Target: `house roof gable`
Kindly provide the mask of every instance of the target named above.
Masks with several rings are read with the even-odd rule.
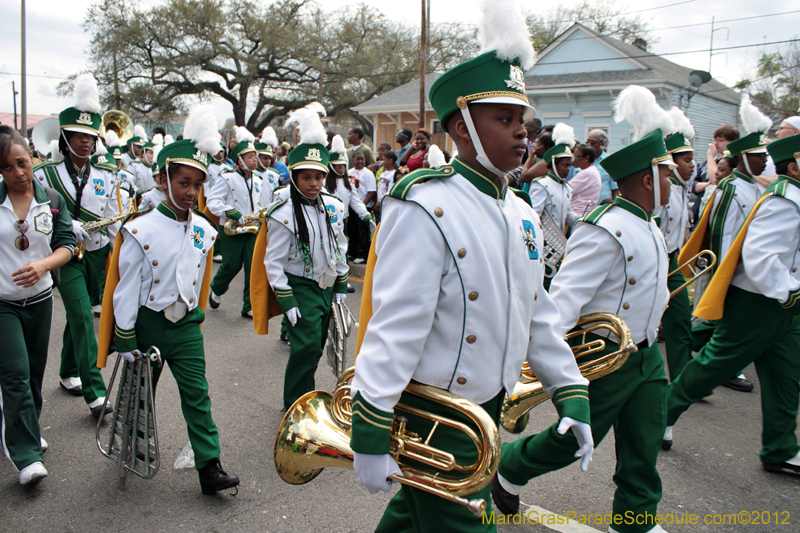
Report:
[[[387,111],[394,112],[405,110],[410,106],[418,106],[419,98],[419,78],[360,104],[351,109],[361,114]],[[425,80],[425,105],[426,109],[432,109],[428,96],[428,90],[431,86],[442,73],[427,73]]]

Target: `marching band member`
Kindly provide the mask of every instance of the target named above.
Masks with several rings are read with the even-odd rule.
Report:
[[[213,215],[218,216],[220,228],[229,220],[238,220],[243,216],[251,215],[259,210],[261,183],[261,178],[254,172],[258,166],[258,159],[253,136],[245,127],[236,127],[236,137],[237,143],[231,152],[231,156],[237,163],[237,169],[233,171],[221,172],[207,200],[207,208]],[[242,317],[252,318],[249,286],[250,282],[250,270],[255,242],[255,235],[250,233],[231,235],[220,233],[223,261],[212,282],[209,303],[213,310],[220,306],[221,298],[227,291],[230,283],[243,267],[245,272],[243,296]]]
[[[160,151],[160,147],[152,146],[148,150],[147,145],[151,143],[145,143],[145,157],[152,157],[154,161],[149,170],[151,174],[154,185],[152,188],[146,191],[137,191],[138,205],[137,211],[142,212],[156,208],[167,196],[165,191],[166,187],[161,178],[160,170],[157,161],[157,157]]]
[[[0,228],[0,244],[3,260],[0,264],[0,329],[3,333],[3,353],[0,357],[0,432],[5,453],[19,475],[19,483],[25,485],[34,483],[47,476],[47,471],[43,465],[43,452],[48,445],[40,434],[39,418],[42,410],[42,386],[47,358],[52,316],[54,278],[51,272],[72,259],[75,237],[65,200],[53,190],[47,190],[33,178],[32,162],[26,141],[8,126],[0,126]]]
[[[744,222],[761,194],[754,176],[759,176],[766,166],[767,156],[766,146],[762,141],[762,136],[772,126],[772,121],[751,103],[749,95],[743,93],[740,108],[740,116],[748,135],[727,143],[727,150],[737,162],[737,167],[731,175],[719,181],[712,200],[710,200],[688,243],[681,252],[678,263],[681,264],[703,249],[708,248],[717,256],[717,265],[711,269],[712,279]],[[698,352],[713,336],[715,325],[714,321],[706,321],[699,324],[693,328],[693,349]],[[751,392],[754,385],[740,374],[736,377],[732,377],[723,383],[728,387],[738,391]]]
[[[516,2],[486,1],[481,4],[483,53],[441,75],[430,89],[430,101],[442,125],[454,140],[459,154],[448,166],[414,171],[398,181],[384,200],[381,225],[376,232],[367,275],[373,291],[365,293],[360,324],[364,332],[351,389],[353,411],[351,448],[359,481],[369,492],[390,491],[389,475],[402,473],[389,451],[393,413],[407,417],[409,430],[426,436],[430,423],[402,409],[397,402],[461,421],[465,416],[450,408],[403,392],[411,380],[443,389],[479,404],[497,423],[505,394],[513,389],[526,358],[557,408],[562,433],[572,428],[581,444],[580,455],[588,459],[592,452],[587,386],[560,331],[558,310],[542,285],[544,271],[539,252],[542,246],[538,216],[523,194],[508,189],[505,174],[519,165],[526,150],[524,120],[533,111],[525,94],[524,73],[536,60],[521,8]],[[495,531],[465,508],[404,484],[391,501],[376,531]],[[475,445],[465,434],[440,426],[429,445],[455,455],[457,462],[469,465],[475,458]],[[488,499],[489,487],[468,496]]]
[[[706,396],[725,379],[750,363],[754,363],[760,380],[763,419],[761,461],[764,469],[773,472],[800,473],[800,447],[795,433],[800,393],[800,361],[797,356],[800,346],[800,277],[796,268],[800,252],[800,134],[771,142],[768,148],[779,176],[755,205],[750,206],[750,212],[734,241],[727,246],[725,259],[719,266],[695,312],[698,317],[717,321],[712,338],[671,384],[667,393],[667,430],[664,439],[672,441],[672,426],[692,404]],[[756,171],[751,158],[751,170]]]
[[[369,226],[370,234],[375,231],[376,225],[372,216],[369,212],[358,194],[354,192],[351,180],[347,173],[347,165],[345,145],[341,136],[335,135],[331,142],[331,149],[327,175],[325,181],[325,188],[332,195],[339,199],[345,207],[344,222],[345,234],[347,234],[347,229],[349,214],[351,210],[365,223]]]
[[[571,169],[573,157],[570,147],[574,145],[574,132],[573,128],[563,123],[557,123],[553,131],[553,139],[556,144],[543,154],[549,171],[547,175],[533,180],[529,192],[534,209],[541,216],[544,210],[548,212],[565,235],[573,224],[576,217],[571,209],[571,201],[572,193],[571,188],[565,180]]]
[[[326,342],[332,301],[345,301],[349,265],[346,261],[347,240],[343,230],[344,211],[342,203],[334,197],[322,192],[324,179],[328,171],[327,137],[317,110],[325,110],[315,102],[290,114],[286,125],[297,123],[302,142],[289,153],[288,166],[291,172],[288,199],[277,198],[267,214],[266,245],[263,258],[264,270],[254,269],[256,273],[264,272],[288,323],[285,331],[292,348],[285,372],[283,398],[283,411],[287,409],[302,395],[315,389],[314,375]],[[268,310],[261,308],[256,311],[260,316]],[[254,280],[254,285],[264,282]]]
[[[154,209],[126,220],[115,246],[106,297],[114,306],[106,306],[101,322],[101,338],[110,334],[112,322],[118,352],[126,361],[133,362],[136,349],[143,352],[151,346],[157,346],[176,381],[203,494],[210,494],[239,485],[238,477],[225,473],[220,464],[220,447],[217,427],[212,419],[201,326],[205,316],[203,308],[211,277],[211,250],[217,234],[214,224],[192,208],[207,177],[208,160],[220,141],[213,109],[201,106],[189,116],[184,129],[185,139],[167,145],[159,154],[158,162],[162,181],[167,191],[167,198]],[[161,367],[152,367],[154,388],[161,374]],[[103,366],[105,358],[101,352],[100,357]]]
[[[694,136],[694,130],[689,120],[679,108],[674,107],[669,110],[673,123],[672,133],[664,140],[667,150],[677,167],[671,171],[669,178],[671,182],[669,203],[662,208],[659,214],[660,220],[660,228],[667,244],[667,250],[670,258],[669,271],[676,273],[668,278],[668,287],[671,292],[685,283],[685,279],[681,272],[677,270],[680,250],[683,245],[689,217],[688,192],[687,187],[693,173],[695,152],[690,141]],[[692,356],[692,311],[687,289],[670,298],[670,303],[662,318],[670,380],[675,379]]]
[[[94,151],[101,122],[99,95],[96,82],[91,75],[80,75],[75,82],[75,105],[62,111],[59,116],[61,135],[59,139],[59,151],[66,156],[62,162],[47,162],[35,170],[34,175],[41,183],[58,191],[65,199],[73,220],[73,229],[78,243],[84,243],[87,248],[81,261],[76,256],[61,268],[61,281],[58,287],[66,310],[67,320],[64,331],[61,356],[60,385],[73,395],[82,395],[95,418],[107,414],[111,409],[104,410],[106,388],[100,370],[96,367],[98,349],[93,324],[90,296],[98,291],[105,276],[105,264],[109,251],[109,240],[116,236],[119,222],[112,224],[105,230],[89,234],[82,228],[82,224],[117,215],[120,211],[115,191],[116,175],[91,164],[89,160]]]
[[[261,141],[255,145],[258,155],[259,172],[261,176],[261,187],[260,206],[267,207],[272,203],[274,190],[280,186],[280,174],[271,166],[274,159],[274,148],[278,143],[277,137],[273,128],[268,126],[262,133]]]
[[[664,531],[653,522],[661,496],[661,482],[656,468],[661,432],[665,422],[664,395],[667,383],[662,359],[656,343],[658,325],[669,300],[667,285],[668,261],[665,242],[651,214],[668,202],[670,194],[669,170],[673,163],[666,150],[659,125],[671,122],[650,91],[639,86],[630,86],[621,92],[615,104],[617,122],[626,119],[636,127],[637,141],[605,158],[601,164],[618,186],[621,193],[612,204],[599,206],[578,222],[568,242],[565,258],[552,283],[550,293],[560,312],[560,334],[565,334],[574,328],[580,316],[594,312],[609,312],[620,316],[630,328],[632,340],[638,347],[621,368],[589,383],[590,409],[594,442],[599,444],[613,425],[615,435],[617,465],[614,477],[617,488],[613,504],[611,532],[635,533]],[[572,435],[558,435],[555,425],[544,432],[504,445],[497,484],[493,485],[493,495],[500,511],[516,514],[519,508],[519,493],[528,480],[573,463],[579,444]],[[606,338],[606,347],[597,357],[617,350],[618,346]],[[636,123],[637,117],[646,117],[650,123]],[[629,515],[636,517],[632,524],[626,520]],[[589,332],[587,340],[600,337]]]
[[[155,163],[154,152],[154,145],[145,137],[143,126],[137,125],[136,128],[141,130],[139,133],[142,137],[133,137],[140,140],[140,156],[130,162],[125,168],[135,176],[135,180],[137,190],[144,192],[153,188],[155,185],[154,177],[150,167]]]
[[[142,158],[143,150],[143,144],[148,141],[143,125],[138,124],[134,126],[134,136],[129,139],[126,144],[127,148],[127,152],[122,155],[122,163],[125,168],[128,169],[131,163],[138,159]]]

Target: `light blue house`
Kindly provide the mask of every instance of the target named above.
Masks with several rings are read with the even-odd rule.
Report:
[[[610,37],[604,37],[579,24],[575,24],[556,39],[540,53],[536,65],[526,73],[526,91],[543,124],[565,123],[573,127],[579,140],[585,140],[590,129],[603,129],[608,133],[610,140],[609,153],[630,143],[634,130],[626,121],[616,125],[613,119],[612,102],[622,89],[631,84],[641,85],[651,90],[663,108],[680,107],[692,122],[696,132],[693,144],[698,150],[698,160],[705,160],[706,145],[712,141],[712,133],[719,125],[728,124],[740,127],[738,114],[739,94],[714,79],[701,86],[699,93],[689,85],[690,69],[648,52],[643,40],[632,46]]]

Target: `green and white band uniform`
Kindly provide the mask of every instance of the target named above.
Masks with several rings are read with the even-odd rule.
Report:
[[[574,132],[572,128],[560,122],[554,129],[553,137],[556,144],[544,154],[544,159],[553,166],[546,176],[538,178],[532,181],[529,193],[534,210],[541,216],[544,211],[548,212],[564,234],[568,233],[567,228],[572,226],[577,216],[571,211],[572,188],[565,180],[566,176],[558,176],[555,167],[557,160],[567,156],[571,160],[573,156],[570,147],[574,142]]]
[[[207,199],[209,197],[211,189],[216,182],[216,180],[220,173],[227,171],[231,171],[235,170],[225,159],[218,161],[212,158],[208,168],[208,180],[204,185],[204,192]]]
[[[731,263],[736,264],[729,287],[717,283],[717,278],[709,287],[697,312],[713,300],[722,311],[711,339],[669,387],[667,397],[668,425],[672,426],[692,404],[706,396],[718,385],[752,362],[759,375],[763,418],[761,460],[767,470],[779,470],[788,462],[794,472],[800,471],[799,448],[795,434],[800,392],[800,361],[797,356],[800,350],[800,277],[797,266],[800,260],[800,182],[796,176],[780,175],[767,190],[737,238],[728,261],[719,267],[715,276],[730,272]],[[800,165],[800,136],[796,135],[772,142],[767,149],[777,165],[788,161]]]
[[[345,228],[351,208],[356,213],[358,217],[366,223],[374,227],[374,219],[361,199],[357,191],[350,189],[345,185],[344,180],[350,180],[345,170],[345,174],[339,175],[332,171],[336,177],[336,187],[334,191],[328,191],[340,200],[344,206]],[[346,155],[343,139],[337,134],[332,141],[332,152],[330,152],[329,168],[333,171],[333,165],[344,165],[346,170],[347,164]]]
[[[220,228],[229,220],[237,220],[258,211],[260,207],[261,178],[253,171],[247,178],[244,171],[240,169],[220,173],[205,202],[210,212],[219,217]],[[249,288],[252,257],[256,235],[249,233],[239,235],[220,234],[220,244],[222,248],[223,261],[212,282],[211,287],[214,295],[221,296],[226,293],[233,278],[244,268],[245,273],[244,282],[242,315],[251,311]],[[256,152],[252,140],[239,142],[232,152],[232,156],[242,167],[241,156],[249,152]],[[237,131],[245,130],[239,127]]]
[[[141,194],[139,205],[137,211],[142,212],[148,211],[157,207],[160,203],[166,199],[167,195],[160,187],[155,187]]]
[[[134,126],[134,136],[129,139],[126,144],[128,151],[121,156],[121,159],[125,169],[130,170],[132,164],[135,160],[140,159],[140,156],[136,156],[134,150],[134,145],[140,149],[141,149],[144,143],[148,140],[143,126],[139,124]]]
[[[15,283],[12,274],[28,263],[49,257],[57,248],[64,248],[72,252],[76,242],[72,229],[71,218],[64,199],[58,196],[58,205],[54,205],[43,187],[34,179],[34,196],[25,219],[28,249],[19,251],[14,242],[22,235],[15,225],[19,218],[15,213],[4,182],[0,181],[0,249],[3,259],[0,263],[0,328],[3,340],[3,354],[0,358],[0,433],[4,452],[16,471],[43,460],[40,439],[39,417],[42,410],[42,385],[47,359],[52,313],[52,275],[46,271],[34,286],[25,288]]]
[[[677,271],[668,279],[668,287],[671,292],[684,284],[685,278],[677,268],[679,264],[678,257],[684,241],[689,212],[687,182],[683,180],[677,169],[673,169],[670,175],[671,186],[669,203],[660,210],[660,228],[665,239],[670,259],[669,272]],[[692,356],[692,314],[688,290],[684,290],[672,297],[669,305],[662,318],[670,379],[675,379]],[[692,147],[689,139],[694,136],[694,130],[682,111],[677,108],[671,108],[670,113],[673,118],[673,133],[665,139],[666,150],[674,158],[685,157],[688,152],[694,155],[695,151]]]
[[[256,172],[261,179],[261,184],[260,203],[262,207],[267,207],[273,202],[273,191],[280,186],[280,175],[273,167],[265,167],[259,159],[259,168]],[[273,145],[262,142],[258,142],[255,146],[259,158],[263,155],[267,155],[274,159],[274,152]],[[277,144],[277,138],[273,139]],[[274,137],[274,130],[272,134]]]

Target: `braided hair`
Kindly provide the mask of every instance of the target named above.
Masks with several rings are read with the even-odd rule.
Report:
[[[306,200],[301,194],[296,184],[297,175],[300,171],[293,171],[290,186],[290,197],[292,201],[292,207],[296,231],[295,235],[296,243],[296,247],[302,254],[304,263],[309,267],[313,268],[311,248],[311,242],[308,225],[303,207],[303,201]],[[330,248],[333,250],[338,248],[338,244],[336,241],[336,236],[330,221],[321,193],[318,194],[316,201],[315,209],[320,209],[324,215],[325,219],[326,232],[331,244]],[[319,237],[321,242],[322,236]]]

